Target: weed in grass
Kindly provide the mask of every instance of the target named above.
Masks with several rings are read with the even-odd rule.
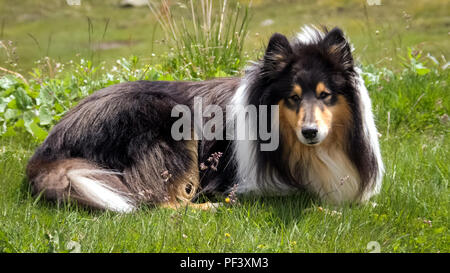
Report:
[[[150,9],[166,35],[167,43],[172,49],[165,64],[164,68],[177,76],[200,79],[237,74],[242,66],[244,42],[248,32],[248,26],[250,18],[247,7],[242,7],[237,1],[234,5],[226,0],[217,1],[207,0],[191,0],[181,1],[179,7],[182,11],[181,21],[174,16],[174,6],[169,4],[169,1],[163,0],[158,8],[154,1],[150,1]]]

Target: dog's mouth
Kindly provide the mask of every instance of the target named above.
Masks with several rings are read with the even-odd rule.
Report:
[[[320,145],[321,141],[320,141],[316,139],[309,140],[307,139],[302,138],[298,140],[300,141],[300,142],[307,146],[316,146]]]
[[[312,138],[305,138],[299,129],[296,132],[298,140],[304,145],[313,147],[314,146],[318,146],[326,139],[327,133],[319,132],[316,137]]]
[[[317,146],[321,144],[322,140],[323,139],[317,138],[311,139],[307,139],[302,136],[298,135],[298,138],[301,143],[307,146]]]

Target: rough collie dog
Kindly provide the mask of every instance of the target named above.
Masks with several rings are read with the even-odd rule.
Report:
[[[290,41],[282,34],[274,34],[270,39],[263,59],[249,66],[243,78],[222,78],[199,82],[158,82],[140,81],[117,84],[98,91],[83,100],[58,123],[30,160],[26,170],[33,194],[40,194],[49,200],[64,201],[71,200],[90,207],[123,212],[134,211],[141,203],[173,207],[185,204],[201,208],[210,208],[209,203],[195,204],[191,202],[200,193],[208,194],[227,193],[232,188],[239,194],[284,194],[306,190],[331,203],[364,202],[380,191],[383,169],[369,95],[358,70],[354,65],[351,48],[340,29],[322,30],[306,26],[299,35]],[[231,120],[236,120],[239,106],[277,106],[273,108],[259,108],[258,116],[267,114],[267,124],[278,128],[279,143],[275,149],[262,150],[260,145],[268,142],[259,135],[254,139],[230,139],[224,136],[214,139],[175,139],[171,133],[173,124],[179,120],[171,114],[176,105],[182,105],[193,111],[196,97],[202,98],[202,105],[218,105],[226,114],[224,128],[215,128],[215,133],[225,136]],[[256,122],[248,122],[249,131],[256,131]],[[196,131],[193,125],[189,131]]]

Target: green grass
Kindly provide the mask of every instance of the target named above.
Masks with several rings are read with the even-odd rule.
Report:
[[[369,252],[366,245],[373,240],[379,243],[381,252],[450,252],[449,219],[449,124],[443,117],[450,107],[448,97],[448,82],[450,74],[447,70],[420,76],[410,72],[394,75],[369,86],[380,131],[382,152],[386,168],[386,173],[381,194],[373,199],[378,205],[333,207],[305,195],[259,198],[240,198],[238,205],[221,207],[216,213],[191,210],[176,211],[160,208],[144,208],[132,214],[117,214],[109,212],[93,212],[71,205],[56,206],[30,196],[24,176],[25,165],[37,144],[26,136],[0,139],[0,251],[13,252],[67,252],[67,242],[74,241],[80,244],[82,252]]]
[[[119,82],[141,79],[174,80],[176,76],[163,71],[160,63],[164,62],[169,50],[163,34],[148,9],[121,9],[106,0],[82,0],[82,7],[68,7],[63,1],[51,0],[47,1],[25,0],[20,2],[4,1],[0,2],[0,40],[14,42],[8,51],[0,50],[0,66],[22,73],[30,83],[25,83],[16,76],[10,85],[11,75],[0,78],[0,109],[10,112],[0,113],[2,125],[0,140],[0,252],[67,252],[71,250],[67,243],[76,242],[82,252],[369,252],[367,245],[373,241],[380,243],[380,252],[450,252],[449,215],[449,119],[450,101],[448,97],[450,72],[428,63],[422,66],[425,59],[407,53],[408,46],[436,56],[442,66],[448,58],[448,1],[382,1],[382,6],[364,6],[365,1],[288,1],[253,0],[252,16],[244,46],[244,61],[260,56],[269,36],[275,31],[292,35],[305,23],[339,25],[346,30],[356,48],[355,55],[365,66],[365,77],[373,103],[386,170],[382,192],[372,200],[376,205],[333,207],[306,195],[284,197],[240,198],[237,205],[220,207],[216,213],[191,210],[176,211],[160,208],[143,208],[132,214],[91,211],[69,204],[56,205],[31,196],[24,172],[27,161],[39,144],[36,138],[45,137],[46,131],[78,100],[101,87]],[[97,44],[119,43],[124,45],[111,49],[98,49]],[[63,72],[56,72],[58,66],[55,61],[65,63]],[[260,25],[266,19],[275,20],[271,26]],[[44,56],[51,57],[37,64],[33,63]],[[140,56],[140,64],[135,57],[126,59],[130,55]]]

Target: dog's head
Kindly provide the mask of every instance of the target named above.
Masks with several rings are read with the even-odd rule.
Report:
[[[332,132],[336,133],[341,129],[347,127],[351,121],[351,109],[348,97],[351,84],[353,69],[353,60],[350,46],[346,40],[342,31],[338,27],[330,31],[312,33],[309,41],[299,38],[289,42],[285,36],[277,33],[272,36],[270,40],[264,56],[261,77],[264,82],[264,97],[266,102],[279,105],[279,115],[282,134],[294,134],[303,145],[313,146],[322,144]]]

